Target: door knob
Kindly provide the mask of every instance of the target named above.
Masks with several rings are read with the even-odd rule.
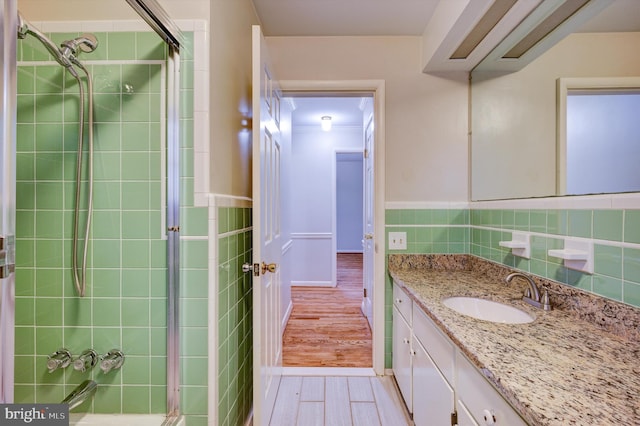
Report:
[[[268,270],[268,272],[275,273],[277,266],[275,263],[266,264],[265,262],[262,262],[261,268],[262,272],[262,274],[265,274]]]

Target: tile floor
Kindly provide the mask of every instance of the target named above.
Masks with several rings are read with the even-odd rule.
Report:
[[[412,424],[407,414],[392,377],[388,376],[379,377],[345,376],[282,376],[270,424],[272,426],[359,426],[408,426]]]

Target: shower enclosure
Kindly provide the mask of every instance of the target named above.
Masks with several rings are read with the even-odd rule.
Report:
[[[58,402],[86,377],[98,380],[96,400],[83,408],[98,412],[166,412],[170,423],[180,412],[178,392],[179,384],[178,286],[179,280],[179,107],[181,34],[155,0],[126,0],[155,31],[99,32],[96,40],[76,29],[45,34],[33,26],[29,27],[41,35],[16,41],[20,24],[16,0],[0,0],[2,72],[0,134],[0,343],[0,402]],[[90,348],[102,355],[118,347],[128,354],[121,373],[62,371],[46,372],[46,355],[67,345],[75,356]],[[95,80],[95,112],[79,101],[75,67],[85,68]],[[93,51],[97,44],[106,43],[91,55],[65,57],[65,53],[84,46]],[[75,239],[85,228],[87,237],[80,251],[88,251],[88,260],[76,254]],[[95,212],[88,190],[75,189],[90,184],[95,162]],[[87,286],[76,291],[72,271],[79,271],[79,284],[86,276]],[[76,175],[76,161],[91,165]],[[74,202],[81,201],[74,220]],[[82,135],[95,132],[95,141]],[[127,48],[133,43],[136,57]],[[145,411],[137,411],[142,400]],[[88,153],[95,149],[96,159]]]

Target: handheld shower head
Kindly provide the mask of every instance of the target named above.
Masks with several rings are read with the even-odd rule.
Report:
[[[62,43],[61,44],[63,55],[67,49],[74,55],[77,55],[78,50],[87,53],[94,51],[98,45],[98,41],[96,37],[92,34],[85,33],[80,36],[75,38],[71,40],[67,40]]]
[[[97,38],[92,34],[82,34],[82,35],[71,40],[67,40],[61,43],[60,48],[60,54],[70,62],[80,67],[83,67],[77,58],[80,51],[88,53],[93,51],[97,48],[98,44]]]

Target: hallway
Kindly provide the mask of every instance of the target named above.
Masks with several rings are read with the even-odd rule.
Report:
[[[283,336],[283,366],[288,367],[372,367],[372,344],[371,331],[361,309],[363,287],[362,280],[362,254],[356,253],[337,254],[337,279],[338,283],[336,287],[292,287],[293,309]]]

